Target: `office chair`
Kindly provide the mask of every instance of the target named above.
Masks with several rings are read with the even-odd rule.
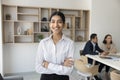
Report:
[[[75,61],[74,65],[77,70],[77,72],[80,76],[81,75],[85,77],[85,80],[89,80],[93,79],[93,76],[98,74],[98,69],[99,65],[94,65],[95,61],[94,61],[92,65],[89,66],[88,63],[87,57],[83,55],[81,55],[82,53],[82,49],[80,52],[80,59],[76,60]]]
[[[110,76],[111,80],[120,80],[120,71],[114,70],[110,72]]]

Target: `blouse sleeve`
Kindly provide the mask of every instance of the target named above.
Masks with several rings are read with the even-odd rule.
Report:
[[[46,71],[46,67],[45,69],[42,65],[44,58],[43,52],[44,53],[43,49],[42,45],[43,47],[43,41],[41,41],[38,46],[37,54],[36,57],[36,61],[35,66],[36,72],[41,73],[44,71]]]
[[[49,69],[55,73],[65,75],[69,75],[71,72],[73,68],[73,65],[72,67],[68,67],[61,65],[63,64],[60,65],[52,63],[49,63],[48,68]],[[73,58],[74,50],[74,43],[72,42],[69,47],[69,49],[67,57],[69,57]]]

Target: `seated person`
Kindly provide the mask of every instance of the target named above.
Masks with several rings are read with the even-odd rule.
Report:
[[[89,54],[92,55],[98,55],[99,53],[103,54],[107,54],[101,49],[100,49],[97,42],[98,42],[97,35],[98,34],[93,33],[92,35],[91,33],[90,39],[86,44],[83,50],[83,55]],[[93,63],[93,60],[89,58],[88,59],[88,63],[91,64]],[[94,64],[99,64],[97,62]]]
[[[110,54],[116,54],[117,50],[114,44],[113,45],[112,36],[109,34],[107,34],[104,38],[103,43],[101,47],[102,49]],[[109,80],[109,75],[108,74],[110,67],[101,63],[100,66],[100,67],[99,71],[100,73],[105,66],[105,70],[106,74],[105,72],[106,80]]]
[[[3,80],[1,73],[0,75],[0,80]]]
[[[112,36],[109,34],[107,34],[104,38],[103,43],[101,47],[104,51],[109,52],[109,54],[116,54],[117,52],[117,51],[116,47],[112,40]]]
[[[103,55],[106,55],[106,51],[105,53],[101,48],[100,50],[100,46],[99,48],[97,41],[98,43],[97,34],[93,33],[92,35],[91,33],[90,39],[86,44],[83,50],[82,54],[84,55],[88,54],[93,55],[98,55],[99,53]],[[88,62],[89,64],[93,64],[93,60],[89,58],[88,57]],[[96,76],[95,76],[96,80],[101,80]],[[96,65],[100,63],[96,61],[95,64]]]

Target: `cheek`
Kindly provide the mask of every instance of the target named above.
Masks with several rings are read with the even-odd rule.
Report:
[[[52,24],[49,24],[50,29],[52,29]]]
[[[64,28],[64,25],[63,24],[59,24],[59,27]]]
[[[111,39],[109,39],[109,42],[111,42]]]

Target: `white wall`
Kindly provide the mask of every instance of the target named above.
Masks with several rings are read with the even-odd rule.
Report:
[[[3,5],[4,4],[19,5],[33,6],[48,7],[63,8],[78,9],[90,9],[91,7],[91,3],[90,5],[91,0],[2,0]]]
[[[94,32],[98,34],[99,42],[101,43],[105,35],[109,33],[110,34],[113,36],[113,40],[117,47],[120,52],[120,44],[119,37],[120,33],[119,35],[120,29],[120,0],[92,0],[92,11],[91,20],[91,24],[90,33],[93,33]]]
[[[1,12],[2,14],[1,9],[1,0],[0,1],[0,73],[3,74],[3,59],[2,55],[3,57],[2,53],[3,55],[2,50],[2,19],[1,21],[2,17]]]
[[[31,44],[33,43],[29,44],[30,43],[26,44],[28,43],[24,44],[14,44],[16,45],[10,44],[5,44],[4,47],[4,72],[7,73],[12,73],[25,72],[34,71],[35,65],[34,67],[35,63],[35,58],[38,44]]]
[[[4,44],[4,51],[3,49],[4,53],[4,73],[12,73],[25,72],[34,71],[35,69],[34,70],[35,57],[38,44]],[[91,8],[91,0],[2,0],[3,5],[4,4],[19,5],[29,6],[46,7],[64,8],[77,9],[85,9],[90,10]],[[75,43],[76,50],[75,51],[75,58],[79,58],[79,49],[82,48],[83,48],[84,43]]]

